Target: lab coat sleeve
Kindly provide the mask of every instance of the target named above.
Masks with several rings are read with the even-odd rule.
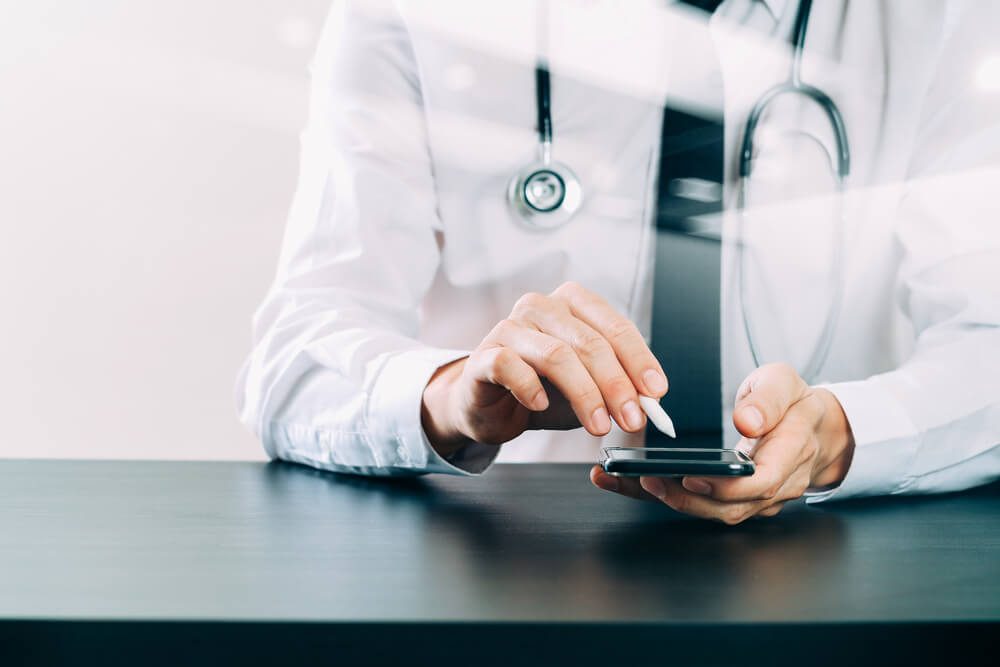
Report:
[[[324,30],[314,63],[309,121],[303,133],[299,182],[286,230],[276,280],[255,316],[253,350],[238,379],[237,402],[242,421],[258,435],[269,455],[334,471],[378,475],[401,475],[434,472],[465,474],[482,472],[496,456],[497,447],[472,444],[447,461],[430,448],[420,423],[422,392],[432,374],[440,366],[468,354],[463,350],[437,349],[418,342],[420,305],[439,267],[440,234],[418,72],[405,25],[392,2],[337,2]]]
[[[841,402],[854,434],[856,447],[851,468],[840,487],[811,496],[810,502],[867,495],[945,492],[974,486],[1000,478],[1000,198],[1000,91],[983,85],[980,69],[990,54],[992,26],[1000,25],[1000,12],[991,5],[976,3],[971,16],[966,5],[952,4],[937,68],[927,93],[898,221],[898,242],[903,254],[899,283],[899,300],[917,335],[913,356],[895,370],[859,381],[827,386]]]

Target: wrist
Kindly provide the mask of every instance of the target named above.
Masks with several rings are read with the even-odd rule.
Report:
[[[815,390],[823,404],[823,415],[817,428],[817,437],[821,446],[811,485],[816,488],[824,488],[835,487],[842,483],[850,467],[854,451],[854,437],[847,417],[840,403],[834,394],[826,389]]]
[[[454,417],[456,413],[453,407],[454,399],[454,389],[462,373],[466,359],[464,358],[445,365],[437,369],[425,388],[422,396],[421,419],[423,430],[433,449],[444,458],[447,458],[472,441],[461,432]]]

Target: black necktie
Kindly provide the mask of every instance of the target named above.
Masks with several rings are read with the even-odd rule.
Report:
[[[723,127],[721,123],[722,102],[718,99],[717,114],[705,117],[669,106],[664,110],[660,154],[656,261],[653,299],[652,348],[669,376],[670,392],[661,402],[674,420],[679,436],[677,442],[666,438],[650,427],[647,431],[647,446],[721,446],[722,417],[720,335],[720,267],[721,247],[716,236],[694,233],[699,227],[696,217],[717,214],[720,210],[721,183],[723,179]],[[713,11],[719,2],[686,2],[706,11]],[[674,54],[674,62],[684,63],[683,54]]]

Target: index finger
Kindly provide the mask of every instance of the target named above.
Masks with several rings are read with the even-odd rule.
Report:
[[[552,296],[567,303],[573,315],[600,333],[611,345],[619,361],[636,388],[640,393],[657,398],[666,393],[668,386],[666,375],[635,325],[627,318],[618,312],[600,296],[573,282],[567,282],[553,292]]]

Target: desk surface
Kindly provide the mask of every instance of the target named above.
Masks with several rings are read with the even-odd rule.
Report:
[[[0,461],[0,627],[0,648],[4,637],[45,637],[57,627],[67,647],[88,627],[107,633],[120,620],[148,630],[168,619],[190,629],[220,621],[279,624],[283,633],[299,626],[350,627],[357,642],[365,627],[419,625],[421,638],[438,626],[455,638],[455,628],[558,627],[594,634],[594,625],[641,628],[655,638],[684,627],[683,638],[699,637],[695,630],[752,625],[778,633],[782,627],[829,628],[962,626],[995,629],[1000,621],[1000,485],[944,497],[872,500],[815,507],[793,506],[779,517],[730,527],[688,519],[660,506],[603,493],[590,486],[585,465],[499,465],[480,478],[444,477],[385,481],[327,474],[290,464]]]

